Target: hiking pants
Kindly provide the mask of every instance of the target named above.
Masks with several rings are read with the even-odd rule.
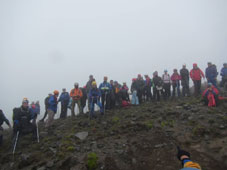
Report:
[[[137,91],[133,91],[132,93],[132,97],[131,104],[134,105],[139,105],[139,101],[137,95]]]
[[[60,118],[66,118],[67,117],[68,103],[64,102],[62,102],[61,105],[61,109]]]
[[[183,80],[181,81],[182,87],[182,94],[183,98],[185,95],[190,96],[189,83],[189,81],[187,80]]]
[[[94,117],[94,112],[95,104],[99,106],[101,114],[103,114],[103,108],[101,103],[98,99],[98,101],[91,102],[90,109],[91,107],[90,113],[91,115],[89,116]]]
[[[47,128],[52,125],[52,124],[54,120],[55,113],[50,109],[47,110],[48,114],[48,117],[46,121],[45,126]]]
[[[0,147],[2,145],[3,139],[3,129],[0,125]]]
[[[170,83],[164,83],[163,85],[164,91],[163,95],[164,99],[168,99],[171,95],[170,91],[170,87],[171,87]]]
[[[105,106],[105,109],[110,109],[110,94],[108,93],[104,94],[106,93],[102,94],[101,98],[101,102],[104,109]]]
[[[72,105],[71,112],[72,116],[75,116],[75,109],[76,103],[78,106],[79,110],[79,114],[83,113],[82,112],[81,102],[80,99],[76,100],[73,99],[72,101]]]
[[[193,81],[194,85],[194,95],[196,96],[200,94],[201,94],[201,80],[195,80]]]
[[[153,90],[153,96],[154,100],[160,101],[160,91],[156,89],[158,88],[154,87]]]
[[[175,97],[176,90],[177,88],[177,94],[179,98],[180,94],[180,83],[178,82],[179,83],[175,83],[171,86],[173,87],[172,96]]]

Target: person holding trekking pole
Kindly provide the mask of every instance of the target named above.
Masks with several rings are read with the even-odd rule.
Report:
[[[104,112],[105,114],[105,109],[110,109],[110,97],[111,87],[110,83],[107,82],[108,79],[105,75],[103,83],[100,84],[99,89],[101,92],[101,96],[102,104],[104,108]]]

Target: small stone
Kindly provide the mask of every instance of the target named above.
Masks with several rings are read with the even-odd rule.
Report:
[[[220,125],[219,128],[221,129],[225,129],[225,126],[224,125]]]
[[[53,167],[54,166],[54,162],[53,161],[49,161],[46,166],[49,168]]]
[[[46,168],[47,167],[43,166],[37,169],[38,170],[46,170]]]
[[[137,161],[134,157],[132,160],[132,164],[137,164]]]
[[[78,132],[80,133],[76,133],[75,136],[81,140],[85,140],[87,138],[88,134],[88,132]]]
[[[167,145],[168,144],[164,143],[162,144],[158,144],[153,147],[158,148],[159,148],[163,147]]]

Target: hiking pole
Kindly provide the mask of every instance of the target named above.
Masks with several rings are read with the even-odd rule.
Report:
[[[17,131],[16,137],[13,150],[13,157],[15,153],[15,152],[18,139],[19,135],[19,131]]]
[[[36,121],[36,124],[37,128],[36,126],[37,132],[37,141],[39,144],[39,134],[38,123]],[[38,120],[38,116],[37,114],[37,118]]]
[[[106,98],[107,92],[105,91],[104,106],[104,113],[105,115],[106,105]]]

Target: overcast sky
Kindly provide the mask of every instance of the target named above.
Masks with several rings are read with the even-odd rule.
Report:
[[[110,79],[117,80],[121,83],[125,81],[129,83],[138,73],[151,75],[157,69],[161,75],[164,69],[168,69],[171,74],[174,68],[181,68],[182,64],[186,63],[189,69],[195,61],[204,70],[208,61],[215,63],[220,71],[223,62],[227,62],[227,0],[221,0],[109,0],[0,0],[0,75],[1,79],[0,90],[0,107],[6,113],[8,118],[11,119],[12,109],[21,105],[22,98],[28,97],[30,101],[38,100],[42,103],[47,94],[56,89],[60,91],[64,86],[70,91],[75,81],[79,82],[81,86],[85,85],[89,75],[93,74],[99,84],[106,74]]]

